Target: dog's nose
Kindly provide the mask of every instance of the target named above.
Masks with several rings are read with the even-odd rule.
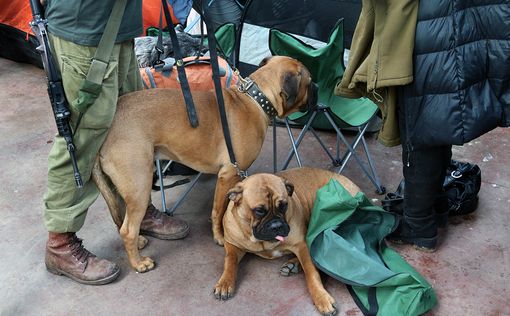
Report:
[[[270,223],[269,228],[271,230],[274,232],[276,232],[280,231],[283,227],[284,226],[282,222],[280,221],[274,221]]]
[[[301,113],[302,112],[306,112],[309,111],[314,110],[317,105],[318,101],[318,86],[315,82],[311,81],[309,85],[308,90],[308,99],[306,105],[299,109]]]
[[[280,219],[273,219],[266,227],[267,231],[271,234],[285,236],[289,235],[288,234],[290,229],[288,225],[284,220]]]

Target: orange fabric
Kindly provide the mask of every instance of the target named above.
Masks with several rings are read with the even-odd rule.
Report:
[[[0,23],[8,25],[33,35],[32,31],[30,28],[29,23],[32,19],[32,14],[29,2],[28,0],[4,0],[0,5]],[[143,22],[144,32],[150,26],[159,27],[159,17],[162,0],[143,0],[142,5]],[[179,22],[173,13],[171,6],[169,6],[173,23],[176,24]],[[166,25],[165,20],[163,25]]]
[[[188,64],[185,68],[187,79],[191,90],[207,91],[215,89],[212,78],[212,68],[210,64]],[[180,88],[180,83],[178,79],[177,69],[175,65],[168,78],[166,77],[151,67],[141,68],[140,73],[145,84],[145,86],[151,87],[151,82],[146,70],[149,70],[155,84],[157,88]],[[232,70],[226,61],[222,58],[218,58],[218,62],[221,74],[225,74],[219,78],[223,87],[238,84],[239,78]],[[184,62],[195,59],[197,57],[187,57],[183,59]],[[201,57],[200,60],[210,60],[210,57]]]
[[[6,0],[0,4],[0,23],[16,28],[30,34],[33,34],[30,28],[29,23],[32,19],[32,15],[29,2],[28,0],[20,1],[14,0],[10,1]]]
[[[159,27],[160,12],[162,5],[162,0],[143,0],[142,4],[143,24],[144,33],[149,26]],[[179,23],[178,19],[174,15],[172,7],[169,4],[170,13],[172,18],[172,22],[175,24]],[[164,12],[163,14],[163,27],[166,27],[166,21],[164,17]]]

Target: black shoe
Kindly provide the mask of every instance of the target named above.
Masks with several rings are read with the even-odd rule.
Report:
[[[417,231],[413,231],[405,221],[401,220],[400,224],[395,231],[387,236],[386,239],[392,242],[399,244],[408,244],[412,245],[417,249],[421,251],[429,252],[433,252],[436,250],[437,242],[437,233],[431,236],[428,236],[422,232]]]

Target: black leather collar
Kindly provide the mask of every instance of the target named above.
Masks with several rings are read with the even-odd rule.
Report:
[[[271,118],[275,117],[278,114],[277,111],[269,100],[262,92],[257,85],[251,78],[247,77],[240,82],[239,89],[240,91],[245,93],[251,97],[254,101],[258,103],[266,114]]]

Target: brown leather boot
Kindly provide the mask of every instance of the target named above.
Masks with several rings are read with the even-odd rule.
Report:
[[[152,204],[150,204],[147,209],[145,216],[140,227],[140,234],[151,236],[159,239],[172,240],[184,238],[189,234],[189,226],[185,221],[170,216],[160,211]]]
[[[82,240],[76,237],[75,233],[57,233],[49,232],[49,238],[46,245],[45,263],[48,271],[54,274],[66,276],[79,283],[90,285],[100,285],[109,283],[115,280],[120,273],[120,269],[116,264],[105,259],[99,259],[83,247]]]

